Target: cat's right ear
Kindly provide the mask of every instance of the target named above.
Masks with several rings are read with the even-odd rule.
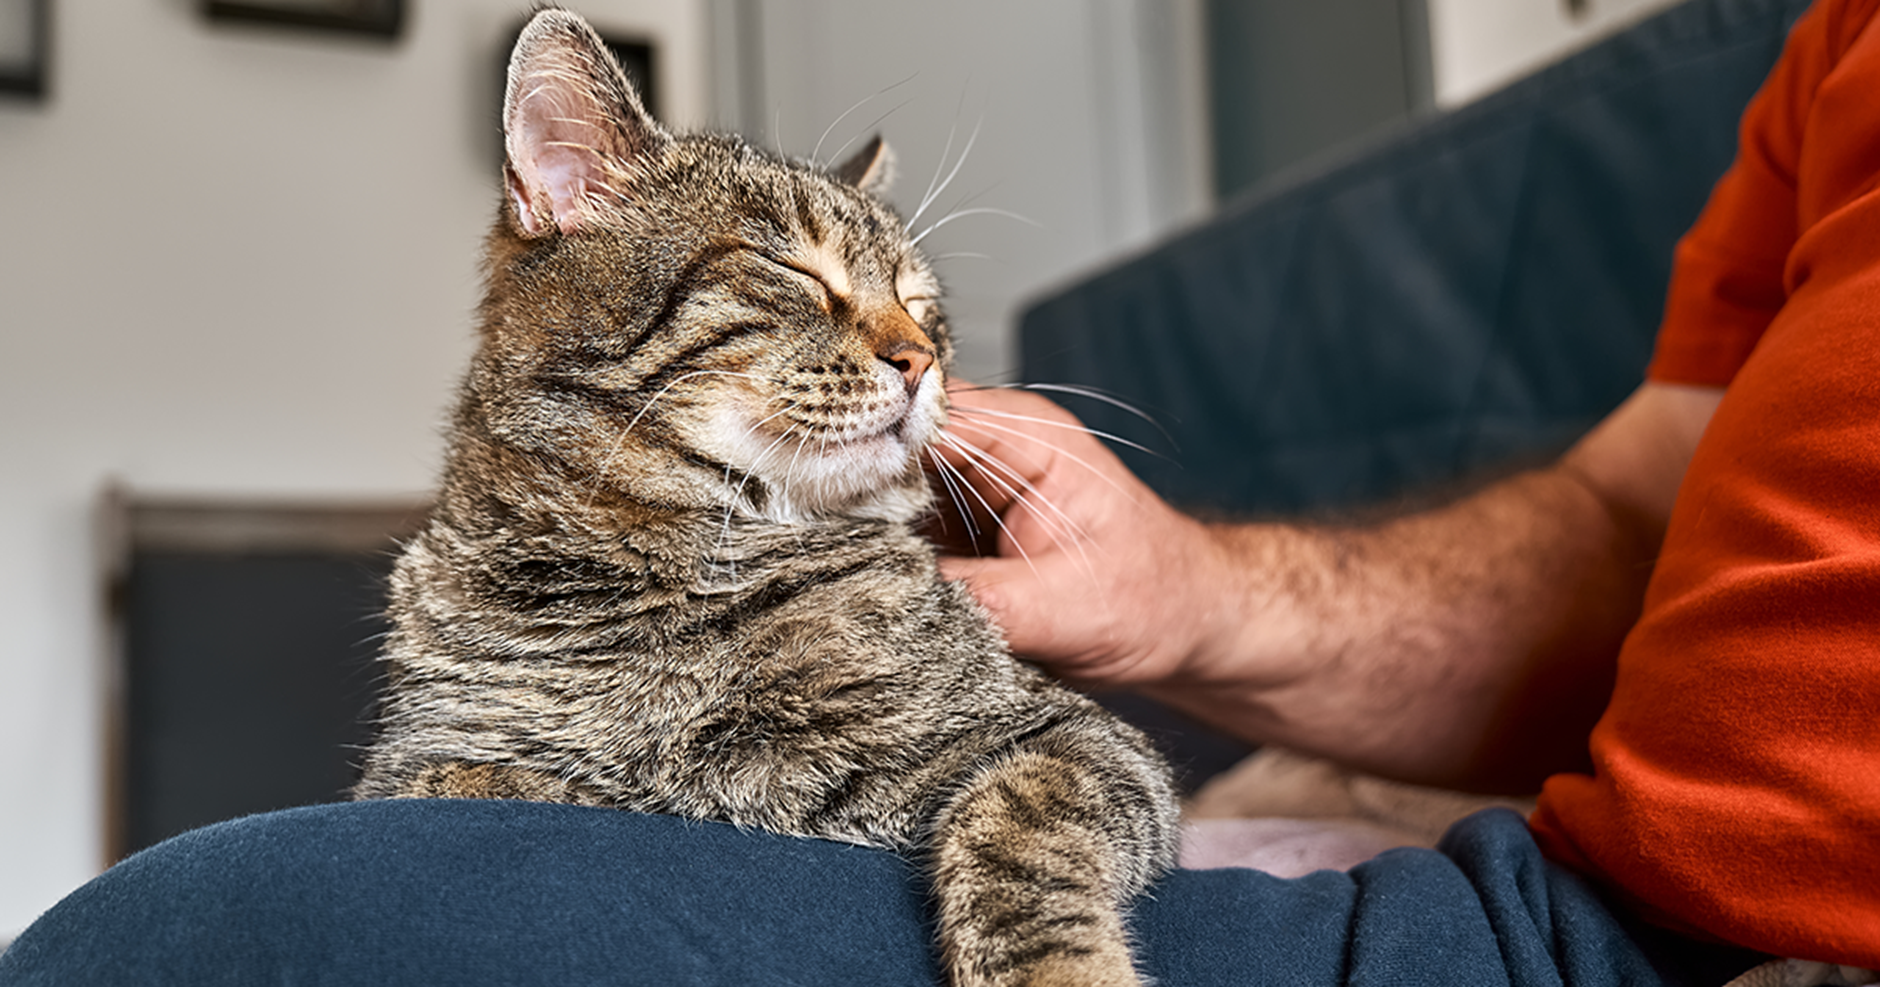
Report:
[[[831,171],[836,178],[869,194],[884,196],[895,175],[895,156],[882,137],[878,134],[845,162],[833,167]]]
[[[506,160],[505,181],[522,233],[533,238],[555,230],[571,234],[625,201],[634,164],[648,154],[658,153],[672,138],[650,117],[613,57],[589,25],[577,15],[557,8],[538,12],[521,32],[510,62],[504,110]]]

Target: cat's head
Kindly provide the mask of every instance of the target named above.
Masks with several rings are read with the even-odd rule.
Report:
[[[935,276],[893,211],[880,198],[893,163],[878,137],[850,160],[829,168],[781,159],[725,135],[673,135],[651,118],[601,41],[580,17],[553,9],[539,12],[522,33],[511,61],[505,104],[505,203],[490,242],[490,290],[484,306],[484,337],[468,383],[466,409],[492,437],[596,484],[660,503],[731,508],[782,519],[842,514],[909,519],[929,502],[918,458],[945,420],[943,372],[951,353]]]

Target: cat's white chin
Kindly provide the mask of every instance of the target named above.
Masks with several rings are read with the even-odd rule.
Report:
[[[730,465],[762,481],[765,495],[759,503],[744,495],[749,486],[731,478],[727,492],[730,499],[772,521],[791,523],[839,514],[910,522],[925,513],[932,497],[919,473],[919,453],[937,435],[941,422],[938,375],[918,389],[903,412],[884,421],[862,423],[838,433],[806,436],[769,434],[745,413],[727,412],[705,430],[710,435],[700,446]]]
[[[814,440],[803,440],[783,468],[762,471],[756,474],[767,482],[770,495],[761,507],[761,513],[772,520],[790,523],[838,514],[893,520],[912,520],[926,510],[928,494],[924,483],[909,483],[910,471],[917,468],[917,449],[894,431],[825,445]]]

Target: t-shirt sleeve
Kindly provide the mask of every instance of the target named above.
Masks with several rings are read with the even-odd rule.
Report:
[[[1550,777],[1529,823],[1546,856],[1588,877],[1647,921],[1774,954],[1880,969],[1880,731],[1873,726],[1880,695],[1880,451],[1880,105],[1880,0],[1821,0],[1795,27],[1781,61],[1745,116],[1738,159],[1682,246],[1653,379],[1730,386],[1689,462],[1638,620],[1618,659],[1611,702],[1588,742],[1594,772]]]
[[[1647,377],[1656,382],[1719,386],[1728,385],[1787,298],[1784,265],[1798,237],[1796,177],[1801,136],[1815,92],[1836,58],[1836,18],[1823,14],[1819,6],[1795,25],[1779,63],[1749,105],[1740,126],[1738,157],[1714,189],[1698,220],[1677,246],[1665,313]]]

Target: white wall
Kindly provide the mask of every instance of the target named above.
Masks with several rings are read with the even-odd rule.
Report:
[[[1564,0],[1427,0],[1435,96],[1439,107],[1453,107],[1474,99],[1676,3],[1681,0],[1584,0],[1584,10],[1576,16]]]
[[[9,936],[102,865],[100,588],[91,555],[90,503],[108,476],[148,492],[365,497],[422,490],[432,481],[440,413],[470,342],[480,237],[496,201],[494,98],[501,40],[527,7],[517,0],[418,2],[405,39],[391,47],[290,32],[214,28],[198,18],[195,0],[58,0],[52,100],[43,106],[0,100],[0,628],[0,937]],[[689,0],[589,0],[595,19],[665,37],[664,89],[683,120],[707,115],[705,7]]]
[[[495,47],[528,5],[522,0],[418,1],[405,39],[392,48],[292,32],[215,28],[199,19],[196,0],[59,0],[52,100],[43,107],[0,101],[0,633],[0,938],[13,933],[101,867],[104,646],[90,509],[107,477],[148,493],[364,498],[422,491],[433,479],[440,415],[470,343],[480,237],[495,203]],[[993,378],[1011,369],[1007,328],[1017,300],[1202,208],[1207,190],[1196,0],[922,0],[583,0],[575,4],[604,26],[663,36],[662,87],[677,124],[717,117],[808,155],[822,130],[853,102],[912,75],[912,80],[853,115],[831,136],[826,155],[894,101],[913,100],[879,125],[902,155],[901,201],[912,205],[940,165],[948,127],[958,121],[954,152],[982,119],[977,147],[937,210],[962,199],[1027,214],[1041,229],[993,216],[963,217],[928,240],[937,253],[991,253],[943,261],[970,376]]]

